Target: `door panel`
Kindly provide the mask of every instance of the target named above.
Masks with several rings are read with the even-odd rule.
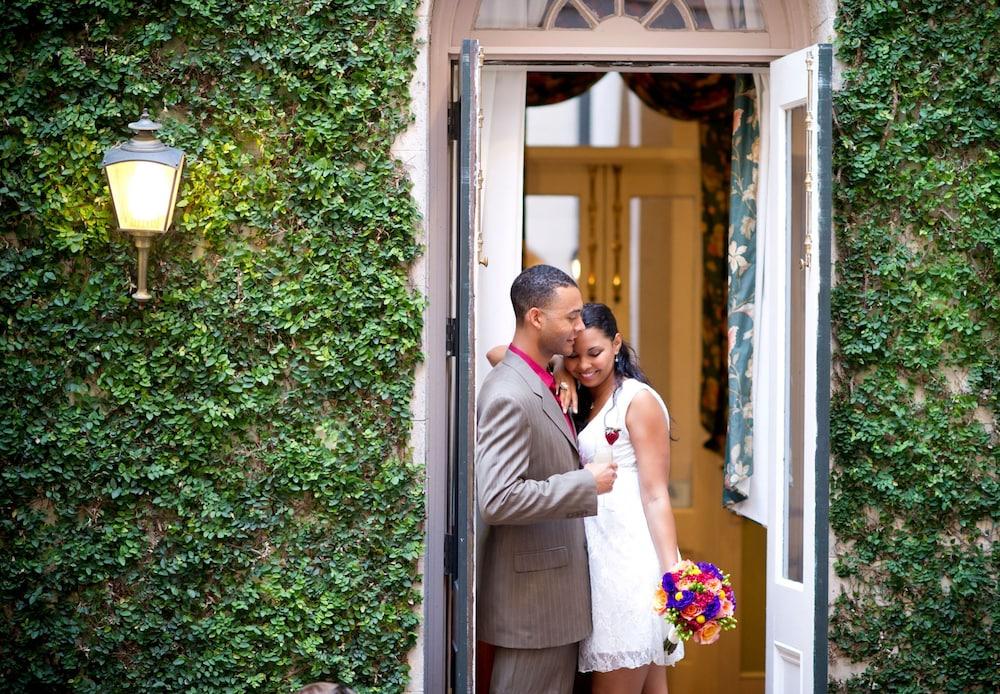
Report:
[[[770,74],[767,216],[763,228],[764,272],[760,333],[760,405],[755,412],[758,435],[755,456],[760,465],[771,465],[767,533],[767,691],[772,692],[802,692],[825,687],[826,543],[825,511],[827,502],[824,486],[829,462],[823,443],[827,438],[825,401],[820,409],[820,398],[828,401],[829,361],[823,354],[822,324],[829,319],[828,297],[821,290],[821,279],[828,283],[829,256],[818,257],[816,247],[829,241],[829,216],[820,214],[829,192],[829,140],[827,119],[820,117],[819,102],[829,103],[830,47],[813,46],[773,62]]]

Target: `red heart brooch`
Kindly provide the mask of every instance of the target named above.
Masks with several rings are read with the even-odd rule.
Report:
[[[618,439],[620,435],[620,429],[608,427],[605,431],[605,437],[609,445],[613,445]]]

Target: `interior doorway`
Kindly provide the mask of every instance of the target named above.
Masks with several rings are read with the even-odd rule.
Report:
[[[740,628],[708,649],[689,645],[685,659],[667,673],[671,689],[678,692],[762,692],[764,688],[765,567],[766,535],[762,527],[721,507],[722,455],[704,447],[710,435],[700,424],[702,307],[703,284],[699,123],[670,118],[645,106],[627,90],[617,73],[607,73],[586,92],[556,104],[527,107],[524,161],[524,213],[522,267],[544,262],[562,268],[576,278],[586,301],[598,301],[612,307],[624,337],[637,349],[642,367],[670,408],[673,422],[671,493],[682,555],[698,560],[712,561],[730,572],[740,604]]]

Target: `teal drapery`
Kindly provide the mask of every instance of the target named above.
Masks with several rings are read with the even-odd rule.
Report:
[[[726,448],[723,500],[727,505],[745,500],[749,492],[749,481],[753,468],[753,416],[751,394],[752,382],[756,255],[756,198],[758,183],[760,134],[756,87],[752,76],[740,75],[736,77],[732,133],[731,189],[729,211],[728,275],[728,444]]]

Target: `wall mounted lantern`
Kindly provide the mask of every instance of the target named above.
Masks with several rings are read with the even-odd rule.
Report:
[[[146,286],[146,279],[149,249],[154,237],[167,231],[171,225],[184,163],[184,151],[166,146],[152,134],[161,128],[160,124],[149,119],[148,112],[144,111],[139,120],[128,125],[136,134],[131,140],[113,147],[106,152],[102,165],[107,177],[112,196],[113,207],[119,228],[132,236],[138,253],[137,290],[131,297],[143,303],[151,298]]]

